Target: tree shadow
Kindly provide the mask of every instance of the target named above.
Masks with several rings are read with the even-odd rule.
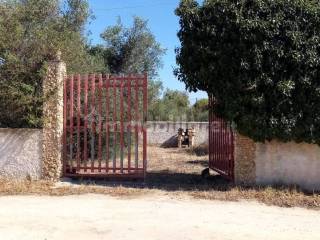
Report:
[[[206,168],[207,167],[209,166],[208,161],[209,160],[193,160],[185,162],[188,164],[195,165],[201,165],[201,166]]]
[[[168,139],[160,145],[160,147],[165,148],[177,148],[178,146],[178,140],[176,135],[174,136],[173,136]]]
[[[122,179],[120,182],[118,179],[106,178],[97,179],[95,178],[81,178],[73,179],[71,183],[78,185],[78,184],[103,186],[110,187],[123,187],[141,189],[155,189],[169,192],[180,191],[192,192],[193,191],[214,191],[225,192],[230,191],[237,186],[232,182],[225,179],[220,175],[211,175],[206,178],[202,178],[201,175],[194,173],[181,173],[171,172],[167,170],[154,172],[149,172],[145,180],[137,179]],[[296,186],[272,185],[261,186],[243,185],[238,186],[243,190],[250,190],[263,191],[270,188],[277,191],[279,190],[284,191],[296,191],[308,195],[320,194],[320,191],[310,191],[302,189]]]
[[[144,189],[155,189],[167,191],[193,191],[210,190],[227,191],[234,187],[234,184],[226,180],[219,175],[212,175],[206,178],[202,178],[200,174],[194,173],[181,173],[171,172],[167,170],[155,172],[148,172],[145,180],[135,179],[123,179],[120,181],[116,179],[109,178],[105,178],[97,179],[89,178],[73,179],[71,183],[78,184],[92,184],[100,186],[119,187],[126,187]]]

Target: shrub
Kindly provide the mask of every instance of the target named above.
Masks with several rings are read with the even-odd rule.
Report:
[[[203,90],[214,97],[216,104],[214,110],[216,114],[230,121],[234,121],[239,132],[258,141],[269,140],[275,138],[285,141],[294,140],[320,144],[320,9],[318,1],[300,0],[207,0],[201,5],[192,0],[181,1],[176,13],[180,18],[181,29],[178,34],[182,46],[176,50],[178,68],[174,71],[180,81],[184,82],[190,91]]]

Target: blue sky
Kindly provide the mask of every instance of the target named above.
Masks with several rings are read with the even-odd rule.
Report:
[[[175,47],[179,46],[179,41],[177,37],[177,32],[179,28],[178,19],[174,14],[174,10],[178,6],[179,0],[89,0],[90,9],[91,9],[95,17],[87,27],[87,30],[91,32],[90,38],[93,45],[94,44],[101,43],[100,34],[107,26],[115,24],[118,16],[120,16],[124,25],[132,25],[132,16],[136,15],[148,20],[149,27],[155,36],[157,41],[161,43],[162,47],[167,49],[167,53],[163,58],[163,67],[159,73],[159,77],[162,81],[165,88],[185,90],[185,85],[177,80],[173,74],[173,68],[175,65],[175,55],[174,51]],[[198,92],[196,93],[190,93],[190,98],[191,102],[195,102],[195,99],[206,98],[207,94],[204,92]]]

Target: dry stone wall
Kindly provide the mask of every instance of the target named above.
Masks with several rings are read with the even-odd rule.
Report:
[[[57,180],[61,177],[62,171],[62,148],[63,126],[63,86],[64,78],[66,74],[66,65],[58,59],[58,60],[49,63],[46,77],[43,82],[43,88],[45,100],[44,104],[43,113],[44,118],[43,133],[43,178],[49,180]]]
[[[256,145],[254,141],[249,138],[244,136],[237,133],[236,132],[235,143],[235,160],[234,169],[235,181],[238,185],[239,184],[251,185],[255,183],[255,177],[256,179],[255,172],[255,151]]]

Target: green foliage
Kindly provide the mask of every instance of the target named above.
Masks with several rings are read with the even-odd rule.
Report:
[[[99,59],[93,57],[87,54],[86,44],[86,40],[83,36],[82,31],[89,15],[88,10],[88,3],[84,0],[66,0],[63,5],[59,0],[17,0],[13,1],[0,1],[0,59],[2,59],[0,66],[0,107],[1,111],[0,120],[0,127],[40,127],[42,123],[42,81],[45,71],[46,63],[53,58],[59,49],[63,54],[62,58],[67,64],[68,73],[78,72],[78,73],[101,70],[102,65]]]
[[[197,101],[196,101],[194,105],[191,108],[191,116],[193,119],[193,121],[197,121],[204,122],[208,121],[208,99],[201,99]]]
[[[182,46],[176,51],[178,67],[175,72],[180,81],[184,82],[190,91],[202,90],[206,91],[216,99],[215,113],[229,120],[235,122],[239,132],[259,141],[269,140],[274,138],[286,141],[293,140],[298,142],[303,141],[320,144],[320,8],[317,1],[299,0],[206,0],[201,7],[195,0],[183,0],[176,12],[180,19],[181,28],[178,34]]]
[[[149,109],[149,120],[168,121],[184,121],[188,120],[187,118],[190,114],[189,102],[189,98],[187,93],[182,91],[166,89],[164,93],[162,98],[158,98],[151,102]]]
[[[138,17],[134,17],[132,26],[127,28],[122,25],[120,17],[116,25],[108,27],[101,35],[101,36],[104,41],[104,45],[98,45],[91,48],[90,52],[95,56],[99,56],[104,59],[105,66],[109,69],[111,73],[115,73],[117,74],[122,73],[126,74],[133,73],[148,73],[149,78],[152,79],[157,76],[158,70],[162,65],[161,58],[165,51],[156,40],[147,25],[148,22]]]
[[[101,35],[104,43],[90,47],[89,52],[92,56],[102,59],[105,71],[116,74],[131,74],[137,73],[141,74],[147,72],[149,80],[148,87],[148,101],[149,105],[148,110],[149,119],[159,119],[160,109],[161,96],[163,88],[161,80],[154,80],[158,75],[158,71],[162,66],[161,59],[165,51],[156,40],[154,36],[147,26],[148,22],[138,17],[134,17],[132,27],[124,27],[119,18],[116,25],[107,27],[105,31]]]

